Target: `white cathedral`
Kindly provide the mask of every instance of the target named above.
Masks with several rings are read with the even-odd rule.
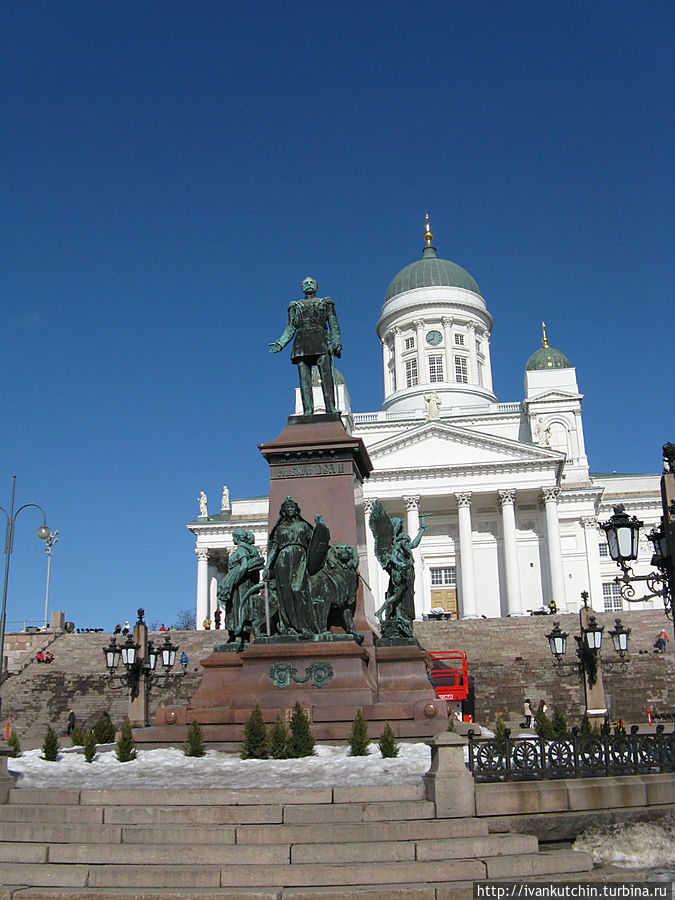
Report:
[[[581,591],[589,591],[591,606],[598,611],[622,609],[616,565],[611,561],[599,522],[611,517],[613,505],[621,503],[648,526],[657,526],[662,512],[658,475],[590,474],[582,423],[582,400],[574,367],[563,353],[549,346],[544,327],[542,345],[526,362],[523,399],[500,403],[493,389],[490,356],[492,318],[476,281],[461,266],[437,256],[427,218],[423,257],[405,267],[390,282],[376,327],[383,351],[384,401],[377,412],[354,413],[343,377],[336,371],[336,396],[346,430],[364,442],[375,469],[362,486],[366,518],[371,504],[378,499],[391,515],[402,516],[413,539],[418,532],[421,514],[427,516],[427,530],[415,553],[415,599],[417,619],[439,614],[453,618],[517,616],[539,611],[553,601],[560,612],[578,611]],[[197,573],[196,628],[215,617],[218,584],[223,575],[235,528],[251,530],[263,556],[267,545],[268,498],[231,500],[224,487],[220,513],[209,515],[203,501],[198,518],[186,524],[196,537]],[[361,564],[368,604],[382,604],[388,578],[375,559],[372,535],[367,527],[367,565]],[[643,528],[639,556],[633,571],[642,575],[649,570],[652,550]],[[315,411],[325,409],[319,385],[314,388]],[[638,609],[654,608],[659,599],[630,605]],[[296,388],[296,413],[302,413],[301,398]]]

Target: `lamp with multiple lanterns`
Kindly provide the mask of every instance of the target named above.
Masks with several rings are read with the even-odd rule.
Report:
[[[124,643],[118,647],[115,636],[111,638],[110,644],[103,648],[110,681],[120,679],[130,690],[131,699],[138,697],[142,676],[148,683],[151,679],[169,675],[174,665],[178,646],[172,643],[170,637],[166,635],[164,642],[159,648],[155,648],[152,641],[147,641],[147,649],[144,654],[142,643],[137,643],[132,634],[128,634]],[[138,621],[135,626],[141,626],[147,636],[147,627],[143,621],[144,611],[141,607],[138,611]],[[164,672],[158,674],[156,668],[159,656]],[[117,670],[121,660],[126,670],[118,675]]]
[[[657,597],[663,598],[666,615],[673,620],[673,607],[675,556],[675,444],[668,443],[663,446],[664,470],[661,480],[661,488],[663,513],[660,524],[647,535],[654,548],[651,564],[657,569],[645,575],[634,575],[630,563],[638,558],[639,533],[644,523],[634,516],[628,516],[622,503],[614,507],[614,513],[608,521],[599,524],[606,534],[610,557],[620,566],[623,574],[615,579],[620,588],[622,599],[628,602],[640,602]],[[649,593],[637,598],[633,584],[637,582],[645,582]]]

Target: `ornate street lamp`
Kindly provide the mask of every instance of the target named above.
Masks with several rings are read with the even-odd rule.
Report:
[[[673,600],[675,576],[675,444],[668,443],[663,446],[664,470],[661,480],[662,510],[661,524],[647,535],[655,550],[650,563],[658,569],[645,575],[634,575],[629,563],[637,559],[639,531],[644,524],[635,517],[628,516],[623,505],[614,506],[614,513],[608,521],[600,524],[606,535],[610,555],[624,573],[614,580],[619,585],[622,599],[628,602],[640,602],[662,596],[667,617],[673,619]],[[650,593],[636,598],[633,583],[645,582]]]
[[[553,629],[546,635],[551,652],[554,657],[557,674],[561,676],[576,675],[581,678],[584,684],[587,715],[603,716],[607,713],[604,704],[604,690],[601,674],[602,670],[626,672],[628,668],[628,645],[631,629],[623,626],[617,618],[614,630],[609,632],[612,638],[613,646],[619,657],[616,661],[601,657],[602,638],[605,627],[598,623],[596,617],[588,604],[588,592],[584,591],[581,595],[583,604],[579,612],[580,635],[574,637],[577,646],[576,661],[565,661],[568,634],[560,629],[559,623],[554,623]]]
[[[110,643],[103,648],[111,686],[116,680],[130,690],[130,702],[133,703],[142,693],[141,704],[144,711],[141,717],[145,718],[147,711],[146,695],[150,688],[151,682],[163,677],[170,677],[175,662],[177,646],[173,644],[167,634],[164,644],[159,649],[155,648],[153,642],[147,640],[147,627],[143,619],[145,614],[143,609],[138,609],[138,622],[134,627],[134,636],[128,634],[124,643],[118,647],[115,637],[111,637]],[[156,672],[157,660],[161,656],[164,670],[161,674]],[[121,660],[124,665],[124,673],[115,674]]]
[[[29,507],[37,508],[43,514],[43,524],[37,529],[37,536],[42,540],[46,541],[51,537],[51,532],[46,522],[46,515],[44,509],[37,504],[31,503],[24,504],[14,512],[16,474],[12,479],[11,500],[9,513],[1,506],[0,510],[5,514],[7,522],[6,527],[4,548],[5,554],[5,566],[2,605],[0,613],[0,689],[4,676],[4,645],[7,598],[10,561],[13,548],[14,533],[16,518],[21,511]],[[0,714],[1,710],[1,695],[0,697]]]

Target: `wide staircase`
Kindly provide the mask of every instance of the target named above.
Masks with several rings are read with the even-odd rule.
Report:
[[[424,785],[260,790],[172,790],[169,783],[166,790],[11,790],[8,803],[0,806],[0,898],[16,900],[111,898],[182,898],[258,900],[307,900],[315,897],[370,900],[448,900],[471,896],[473,881],[543,877],[583,879],[593,865],[588,855],[567,850],[539,851],[537,837],[519,834],[489,834],[486,822],[476,818],[436,819],[434,804],[424,799]]]

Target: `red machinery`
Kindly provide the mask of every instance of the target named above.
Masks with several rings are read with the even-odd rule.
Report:
[[[428,657],[427,661],[428,675],[438,697],[458,704],[467,699],[469,688],[469,684],[466,654],[461,651],[427,651]]]

